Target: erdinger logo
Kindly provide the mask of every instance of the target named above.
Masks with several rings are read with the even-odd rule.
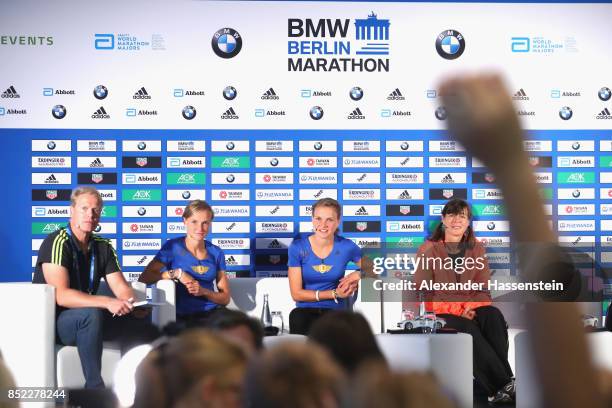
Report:
[[[101,100],[105,99],[108,95],[108,89],[103,85],[99,85],[94,88],[93,93],[93,94],[96,99]]]
[[[465,50],[465,42],[464,38],[461,33],[455,30],[445,30],[439,34],[436,40],[436,49],[438,53],[441,57],[449,60],[453,60],[459,58]]]
[[[446,108],[441,106],[442,107],[438,107],[435,111],[435,117],[439,120],[445,120],[447,117],[447,113]]]
[[[572,118],[573,114],[572,110],[570,107],[566,106],[564,107],[562,107],[559,111],[559,117],[563,120],[568,120]]]
[[[612,91],[608,88],[606,87],[602,87],[598,92],[598,96],[600,100],[605,101],[611,100],[610,99],[612,95]]]
[[[349,94],[350,98],[355,101],[357,101],[361,100],[364,94],[363,90],[359,87],[354,87],[350,90]]]
[[[214,33],[211,43],[213,50],[217,56],[227,59],[235,57],[241,51],[242,45],[242,39],[239,33],[235,30],[231,28],[223,28]]]
[[[310,117],[314,120],[319,120],[323,117],[324,113],[323,109],[319,106],[315,106],[311,108],[309,112]]]
[[[232,86],[228,86],[224,88],[222,93],[224,98],[227,100],[232,100],[236,98],[237,96],[237,89]]]
[[[62,119],[66,116],[67,112],[67,110],[65,106],[61,105],[56,105],[52,108],[51,112],[53,117],[57,119]]]
[[[189,105],[187,106],[185,106],[182,110],[182,114],[183,118],[187,120],[191,120],[194,118],[195,118],[197,112],[195,108],[193,106]]]

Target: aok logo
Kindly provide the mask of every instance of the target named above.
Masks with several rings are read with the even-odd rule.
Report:
[[[55,223],[51,223],[49,224],[45,224],[41,231],[43,233],[50,233],[56,231],[60,229],[60,224]]]
[[[193,184],[196,182],[195,179],[195,175],[192,173],[184,173],[186,174],[182,174],[178,177],[177,182],[179,184]]]
[[[132,198],[134,199],[138,199],[147,200],[151,199],[151,192],[148,190],[138,190],[133,194]]]

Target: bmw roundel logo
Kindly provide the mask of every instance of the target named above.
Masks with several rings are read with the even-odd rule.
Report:
[[[142,142],[139,142],[137,146],[138,150],[145,150],[147,146],[145,142],[141,141]]]
[[[612,94],[612,92],[609,88],[605,87],[602,87],[598,92],[598,94],[599,98],[603,101],[607,101],[611,98]]]
[[[350,91],[350,93],[349,94],[351,99],[355,101],[359,101],[363,96],[363,90],[359,87],[353,87]]]
[[[217,56],[227,59],[234,57],[239,53],[242,47],[242,39],[239,33],[235,30],[231,28],[223,28],[214,33],[211,44],[212,43],[213,50]]]
[[[54,150],[56,147],[56,143],[53,141],[49,141],[47,144],[47,148],[50,150]]]
[[[227,150],[233,150],[235,148],[235,144],[232,142],[228,142],[226,145]]]
[[[572,196],[575,198],[576,198],[580,197],[581,193],[580,190],[577,189],[572,192]]]
[[[140,216],[144,216],[146,213],[146,209],[143,207],[139,207],[141,208],[138,208],[137,212]]]
[[[316,142],[314,145],[314,149],[317,150],[321,150],[323,146],[321,142]]]
[[[55,105],[52,109],[52,116],[57,119],[62,119],[66,116],[67,112],[66,108],[62,105]]]
[[[182,193],[182,197],[185,199],[189,199],[191,196],[191,195],[190,191],[185,191]]]
[[[99,232],[101,231],[102,227],[99,225],[97,225],[94,230],[94,232],[98,233]]]
[[[447,112],[445,107],[441,106],[435,110],[435,117],[440,120],[445,120],[447,117]]]
[[[278,166],[279,162],[280,161],[276,158],[274,158],[270,160],[270,164],[274,167]]]
[[[400,147],[402,151],[403,150],[408,150],[409,146],[408,142],[403,142]]]
[[[193,106],[187,105],[189,106],[185,106],[182,110],[182,115],[186,120],[190,120],[196,117],[196,110]]]
[[[488,230],[493,230],[497,227],[496,226],[494,222],[489,222],[486,227],[487,227]]]
[[[309,115],[310,113],[310,117],[314,120],[319,120],[323,117],[324,113],[322,108],[319,106],[313,106],[310,110]]]
[[[232,183],[235,181],[235,176],[232,174],[231,174],[227,176],[226,179],[227,182]]]
[[[93,94],[95,98],[101,100],[106,98],[108,94],[108,89],[103,85],[99,85],[94,88]]]
[[[571,147],[572,147],[573,150],[579,150],[581,146],[580,142],[577,141],[573,143]]]
[[[461,33],[455,30],[446,30],[441,32],[436,39],[436,49],[439,55],[443,58],[450,60],[456,59],[461,56],[465,49],[465,42],[464,38]]]
[[[569,107],[565,106],[560,109],[559,114],[560,118],[564,120],[570,120],[573,114],[572,109]]]
[[[237,89],[232,86],[228,86],[223,89],[223,97],[227,100],[232,100],[236,98],[237,96]]]

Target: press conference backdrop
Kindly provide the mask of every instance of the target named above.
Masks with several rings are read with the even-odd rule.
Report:
[[[435,86],[441,78],[467,71],[493,69],[504,73],[527,135],[526,147],[546,201],[546,210],[563,241],[578,246],[606,268],[612,261],[612,175],[611,56],[608,51],[610,4],[508,4],[398,3],[134,1],[97,3],[77,1],[36,2],[23,1],[0,4],[0,127],[3,197],[0,235],[4,252],[1,281],[28,281],[44,236],[67,223],[70,190],[78,185],[93,185],[103,193],[105,207],[99,233],[112,239],[127,278],[134,281],[166,239],[184,234],[181,211],[190,199],[205,199],[213,205],[216,215],[210,239],[224,249],[231,276],[273,276],[286,274],[287,248],[296,233],[311,231],[310,205],[321,197],[336,197],[343,205],[342,233],[364,247],[376,247],[387,241],[418,247],[438,219],[442,205],[452,196],[467,199],[474,205],[476,234],[489,245],[490,261],[496,275],[514,275],[516,262],[506,245],[510,240],[509,227],[494,176],[444,134],[445,111]]]

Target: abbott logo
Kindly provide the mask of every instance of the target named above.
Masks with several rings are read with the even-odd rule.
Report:
[[[512,37],[511,42],[511,51],[514,53],[522,53],[529,52],[530,50],[530,39],[527,37]]]
[[[95,49],[102,50],[113,50],[115,47],[115,38],[113,34],[95,34],[95,39],[94,46],[95,44]]]

